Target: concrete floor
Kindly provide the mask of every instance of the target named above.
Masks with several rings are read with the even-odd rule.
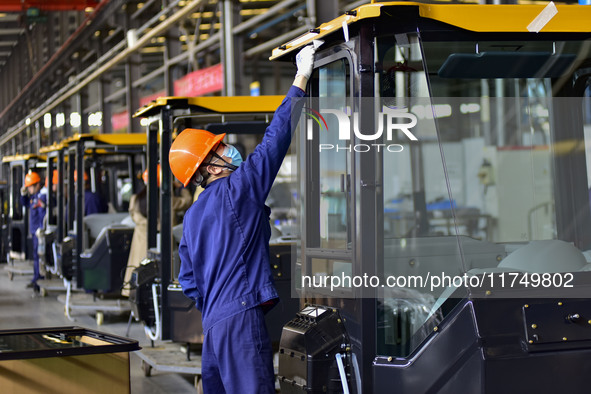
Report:
[[[0,330],[13,329],[78,326],[126,337],[129,314],[106,314],[102,325],[98,327],[94,315],[79,311],[71,314],[75,322],[68,320],[64,313],[64,305],[56,299],[61,292],[51,292],[45,297],[35,296],[32,290],[24,288],[30,280],[31,275],[16,275],[10,281],[6,269],[7,264],[0,264]],[[141,365],[141,361],[137,355],[131,352],[131,392],[144,394],[171,393],[195,393],[194,376],[167,372],[153,371],[150,377],[145,377]],[[141,347],[150,347],[151,343],[144,333],[143,326],[137,322],[133,322],[130,328],[129,337],[138,341]],[[157,342],[156,346],[162,344]]]

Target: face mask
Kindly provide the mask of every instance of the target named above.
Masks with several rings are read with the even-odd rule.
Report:
[[[239,166],[242,162],[243,160],[241,155],[239,151],[232,145],[226,145],[224,151],[222,155],[231,158],[231,164],[235,166]]]

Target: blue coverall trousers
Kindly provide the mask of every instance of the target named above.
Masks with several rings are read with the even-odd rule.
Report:
[[[204,393],[209,394],[225,393],[256,394],[275,393],[275,379],[273,367],[273,355],[270,338],[267,331],[263,312],[260,307],[255,307],[216,323],[205,333],[202,351],[202,381]]]
[[[40,272],[39,260],[38,249],[38,239],[36,235],[32,233],[33,255],[33,271],[34,271],[32,280],[31,282],[36,284],[37,280],[41,279]]]

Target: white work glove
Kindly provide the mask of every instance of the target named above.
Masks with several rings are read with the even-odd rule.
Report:
[[[20,192],[22,196],[26,196],[28,192],[27,188],[28,187],[24,186],[20,189]]]
[[[313,70],[314,59],[315,49],[313,45],[309,45],[300,50],[296,57],[297,72],[296,76],[300,75],[305,77],[309,79]]]

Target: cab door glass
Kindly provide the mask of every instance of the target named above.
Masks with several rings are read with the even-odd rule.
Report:
[[[397,150],[383,149],[379,158],[382,175],[381,187],[383,210],[382,223],[383,263],[378,262],[378,269],[382,272],[385,286],[378,289],[376,346],[377,354],[392,356],[408,356],[420,346],[455,303],[449,296],[455,291],[463,292],[446,282],[435,283],[432,278],[442,278],[462,271],[462,263],[451,215],[450,188],[442,157],[434,117],[448,112],[448,106],[432,104],[419,38],[415,33],[377,37],[376,42],[376,75],[375,96],[380,98],[377,108],[390,108],[405,112],[417,120],[411,131],[418,140],[412,140],[399,131],[392,140],[383,140],[385,144],[398,144],[401,148]],[[464,292],[453,297],[463,297]],[[408,118],[400,121],[408,124]]]
[[[318,133],[319,143],[318,147],[319,179],[320,183],[319,187],[320,199],[318,208],[320,248],[335,249],[350,249],[350,220],[349,195],[350,153],[347,149],[348,142],[340,140],[338,132],[339,127],[337,117],[324,114],[320,120]],[[318,112],[322,113],[326,109],[348,111],[349,82],[348,71],[349,67],[345,59],[341,59],[319,68],[318,73]]]
[[[353,248],[351,231],[353,227],[352,223],[351,202],[352,186],[350,181],[352,168],[351,161],[350,140],[343,140],[339,128],[339,119],[333,113],[348,114],[350,110],[350,70],[351,64],[347,57],[340,54],[322,60],[313,73],[309,86],[309,97],[303,110],[300,125],[301,140],[305,146],[299,167],[305,176],[300,178],[301,199],[300,203],[301,215],[305,220],[300,221],[303,231],[304,245],[301,272],[301,281],[297,286],[308,296],[323,294],[328,291],[333,297],[336,293],[327,289],[323,284],[324,279],[336,275],[352,275],[351,252]],[[353,289],[345,285],[338,293],[343,296],[351,296]]]

